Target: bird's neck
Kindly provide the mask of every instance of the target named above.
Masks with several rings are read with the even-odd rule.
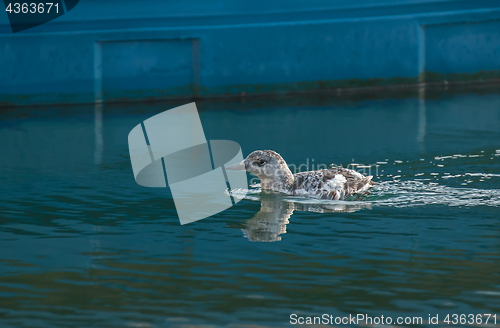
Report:
[[[264,176],[259,176],[261,183],[261,189],[278,192],[290,192],[293,186],[295,180],[293,175],[287,166],[274,174],[269,176],[268,175]]]

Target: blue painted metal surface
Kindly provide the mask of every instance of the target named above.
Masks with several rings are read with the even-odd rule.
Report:
[[[89,103],[97,101],[143,100],[179,97],[205,97],[246,94],[280,93],[322,89],[416,83],[426,81],[456,81],[500,78],[500,0],[354,0],[349,2],[337,0],[288,0],[235,2],[227,0],[177,2],[85,0],[57,20],[13,35],[5,12],[0,14],[0,106],[69,103]]]

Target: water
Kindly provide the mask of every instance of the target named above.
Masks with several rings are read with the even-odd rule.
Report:
[[[425,99],[417,94],[372,95],[335,98],[312,96],[198,102],[198,106],[207,139],[227,139],[239,142],[245,155],[256,149],[275,149],[289,164],[302,170],[319,164],[333,164],[368,170],[378,184],[366,198],[338,203],[262,194],[256,184],[238,205],[205,220],[181,227],[168,189],[142,188],[135,183],[128,157],[127,132],[144,119],[183,102],[144,104],[13,109],[0,111],[0,180],[0,327],[187,327],[289,327],[291,313],[300,316],[366,314],[373,316],[438,316],[442,324],[446,314],[497,313],[500,322],[500,224],[500,91],[495,88],[471,90],[428,92]]]

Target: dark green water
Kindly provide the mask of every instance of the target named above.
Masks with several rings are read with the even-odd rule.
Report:
[[[181,227],[169,190],[140,187],[134,180],[128,154],[127,135],[131,129],[145,119],[182,103],[140,104],[121,106],[5,109],[0,112],[0,327],[187,327],[289,327],[291,314],[310,316],[326,314],[337,316],[362,313],[374,316],[439,316],[441,323],[447,314],[469,314],[496,313],[500,325],[500,94],[497,89],[428,93],[424,101],[414,94],[379,97],[338,98],[310,97],[199,102],[198,106],[207,139],[229,139],[240,143],[244,156],[256,149],[275,149],[292,165],[332,164],[365,166],[379,183],[364,201],[332,203],[262,195],[255,188],[235,206],[215,216]]]

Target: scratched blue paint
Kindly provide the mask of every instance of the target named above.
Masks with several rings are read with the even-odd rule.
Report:
[[[496,77],[500,71],[500,1],[494,0],[403,0],[309,1],[293,0],[238,2],[225,0],[180,2],[144,1],[103,1],[87,0],[79,3],[74,9],[52,22],[15,34],[11,32],[6,13],[0,13],[0,106],[69,103],[91,103],[97,100],[112,101],[171,98],[176,97],[205,97],[242,94],[280,93],[313,89],[416,83],[432,73],[433,80],[446,79],[450,73],[457,79]]]

